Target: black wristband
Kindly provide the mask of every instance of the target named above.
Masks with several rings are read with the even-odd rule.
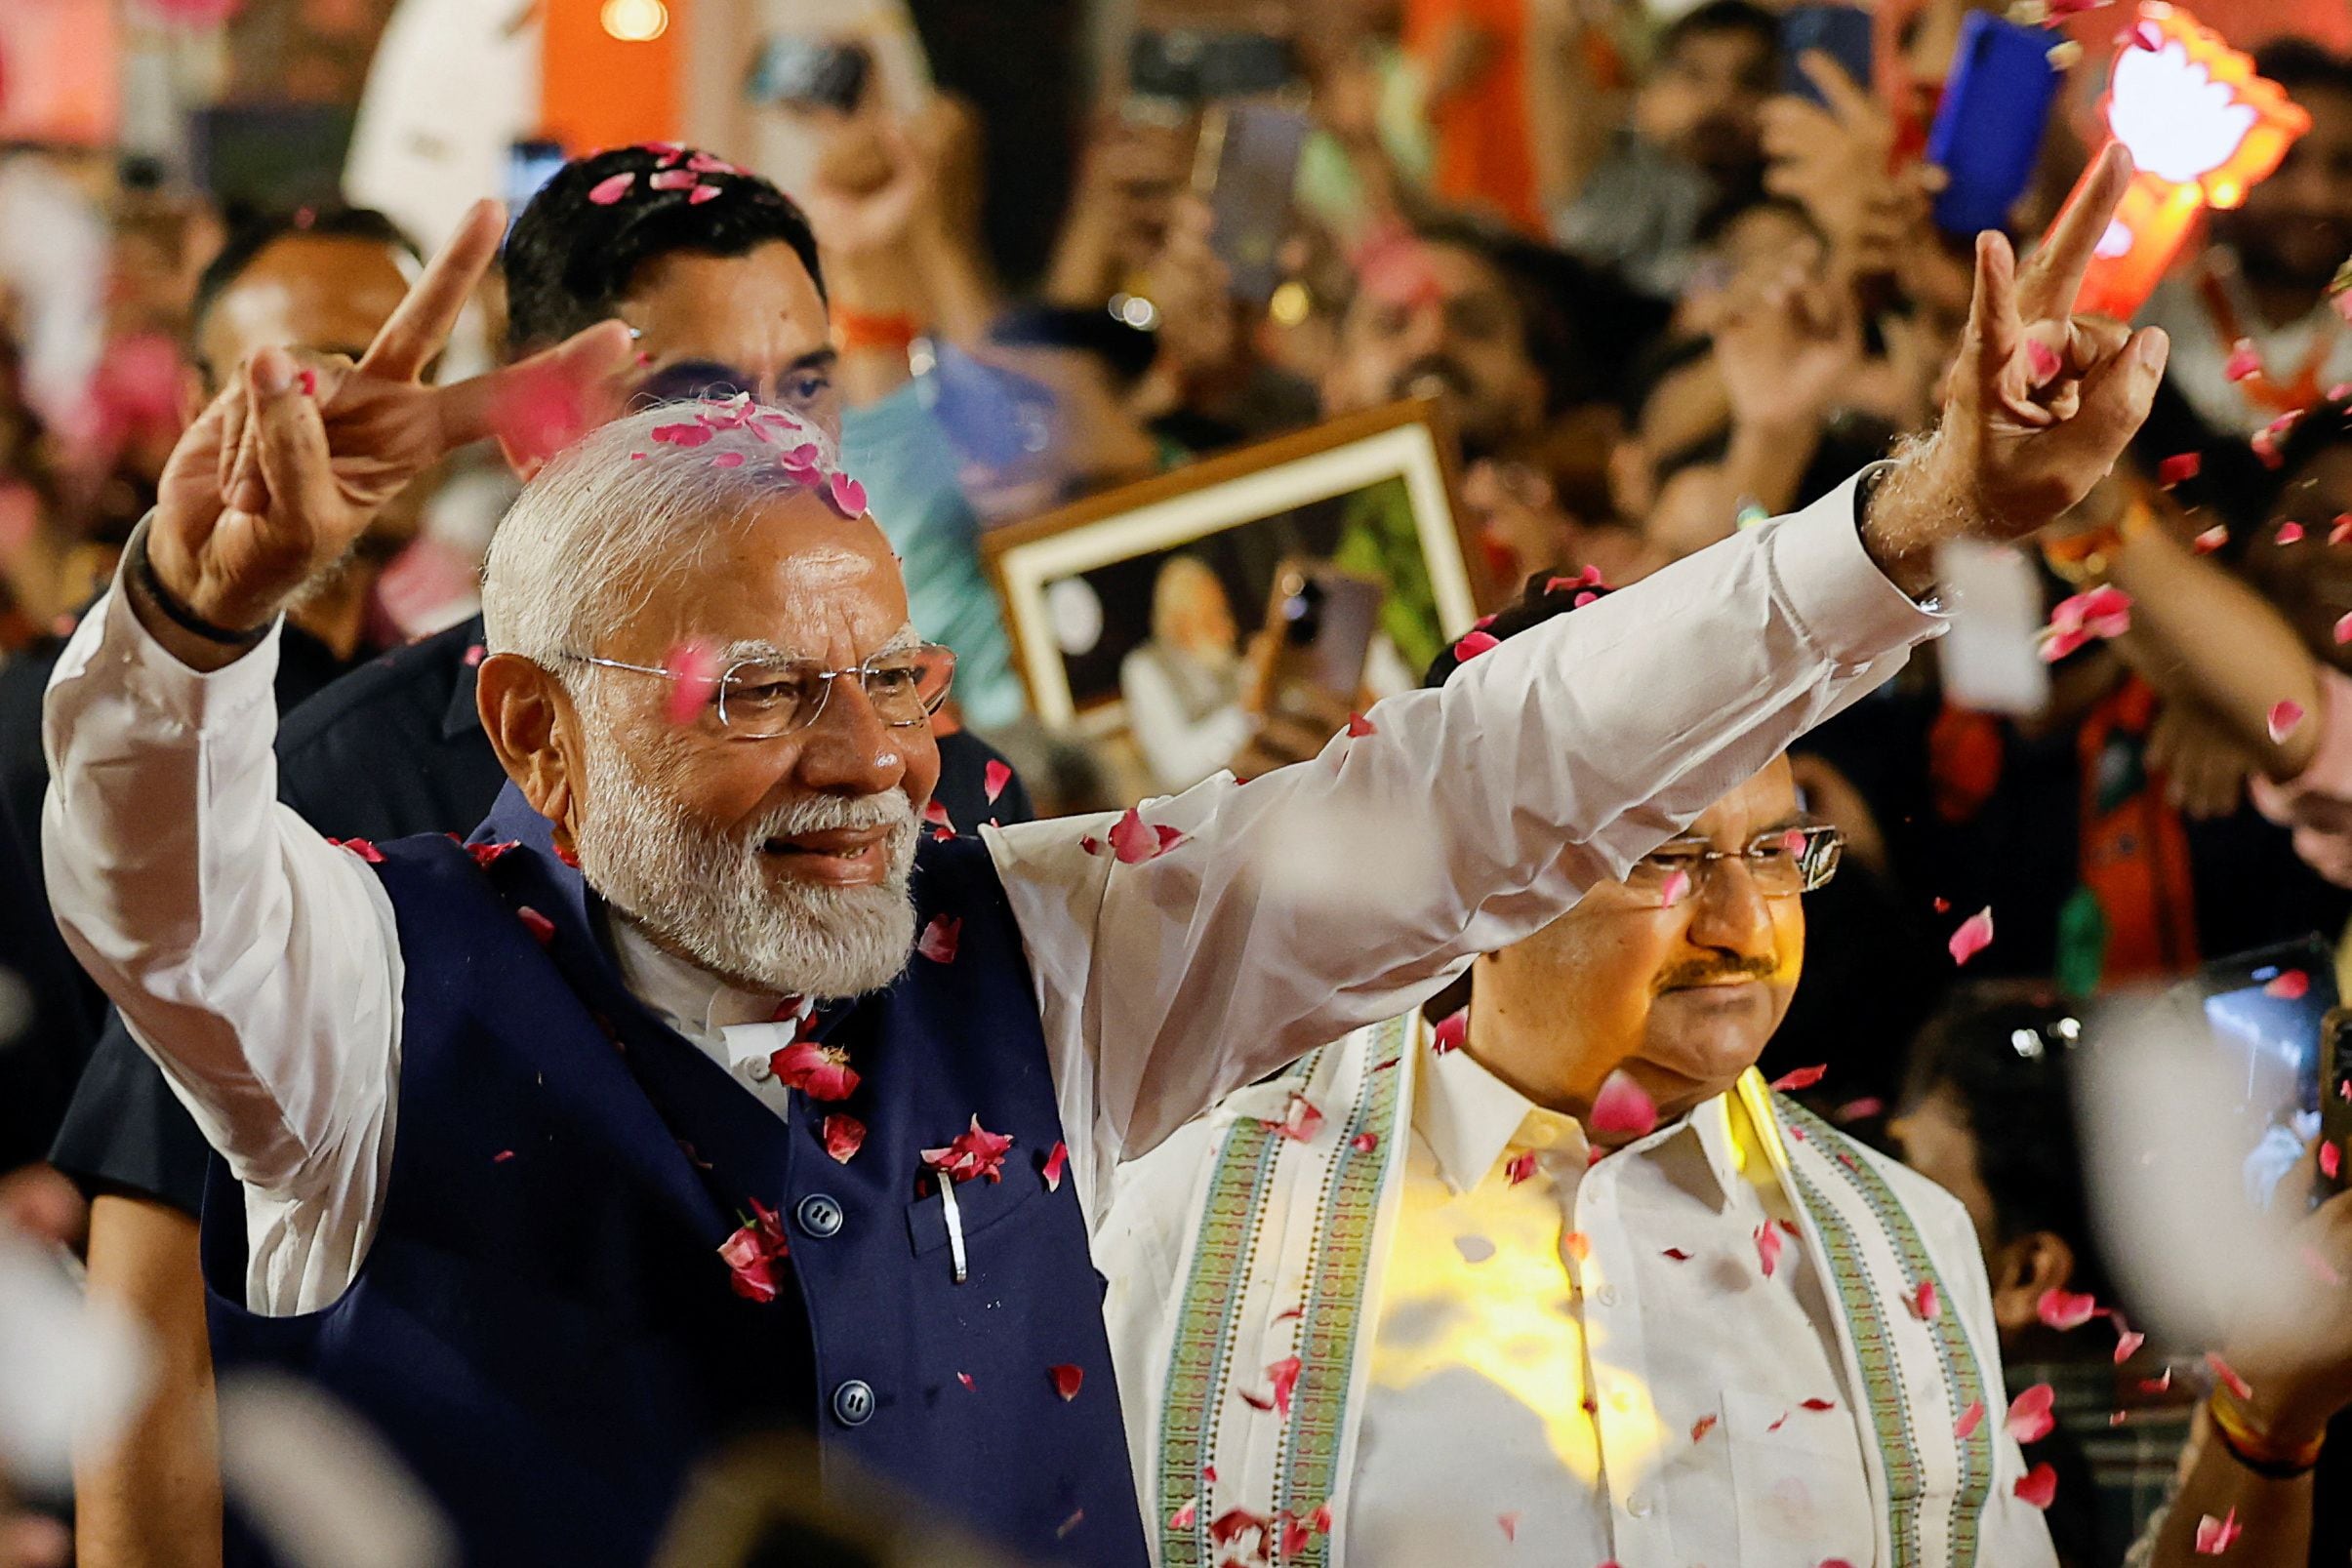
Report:
[[[197,637],[220,646],[243,650],[257,646],[268,635],[269,623],[243,631],[231,630],[204,619],[167,590],[154,571],[147,553],[145,533],[142,528],[135,541],[130,568],[141,589],[173,624]]]

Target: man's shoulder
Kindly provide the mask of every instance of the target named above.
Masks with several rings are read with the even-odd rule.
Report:
[[[345,726],[364,722],[371,732],[387,723],[408,731],[418,724],[429,724],[436,735],[471,650],[480,644],[480,623],[468,621],[390,652],[338,679],[295,708],[282,722],[277,749],[282,757],[293,758],[318,745],[329,737],[346,734]]]

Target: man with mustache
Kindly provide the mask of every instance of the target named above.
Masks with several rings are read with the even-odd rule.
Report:
[[[504,524],[488,563],[478,711],[512,786],[467,847],[435,837],[336,847],[272,809],[264,687],[277,610],[422,463],[481,429],[516,378],[608,374],[629,345],[608,324],[497,379],[430,390],[415,382],[496,240],[496,212],[477,213],[357,367],[264,351],[185,437],[119,582],[70,646],[49,699],[51,895],[71,942],[162,1062],[224,1162],[205,1216],[218,1353],[226,1364],[301,1366],[379,1427],[450,1514],[472,1561],[641,1561],[690,1459],[726,1431],[766,1421],[813,1428],[831,1464],[875,1470],[1033,1560],[1129,1565],[1145,1560],[1090,1237],[1120,1167],[1230,1093],[1336,1036],[1415,1008],[1479,955],[1528,938],[1659,845],[1941,625],[1920,606],[1942,539],[2036,530],[2090,488],[2145,415],[2166,344],[2067,309],[2129,170],[2112,150],[2088,195],[2022,272],[1997,235],[1979,246],[1979,306],[1939,435],[1795,516],[1737,536],[1582,614],[1483,652],[1443,688],[1380,704],[1314,760],[1240,784],[1220,776],[1144,813],[953,835],[916,832],[940,767],[924,717],[944,698],[953,661],[913,633],[897,563],[821,430],[747,401],[665,406],[602,426],[546,466]],[[1318,824],[1336,860],[1380,867],[1381,898],[1333,897],[1294,858]]]
[[[1207,1562],[1262,1540],[1287,1556],[1325,1531],[1333,1568],[1578,1563],[1980,1562],[2010,1567],[2055,1561],[2016,1443],[2006,1437],[1998,1332],[1973,1228],[1957,1199],[1780,1099],[1753,1069],[1796,989],[1805,938],[1803,897],[1835,873],[1842,841],[1804,813],[1788,761],[1777,756],[1555,921],[1471,966],[1466,1009],[1434,1026],[1418,1013],[1367,1027],[1239,1093],[1129,1168],[1097,1243],[1114,1285],[1106,1307],[1156,1562]],[[1504,647],[1599,597],[1601,589],[1554,578],[1486,628]],[[1454,651],[1430,672],[1441,688],[1494,653]]]

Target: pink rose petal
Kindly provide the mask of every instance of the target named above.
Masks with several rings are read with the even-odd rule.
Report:
[[[2070,1293],[2060,1289],[2051,1289],[2044,1292],[2037,1304],[2037,1315],[2044,1325],[2059,1331],[2070,1331],[2087,1323],[2098,1311],[2094,1296],[2082,1293]]]
[[[2054,1427],[2053,1406],[2054,1390],[2049,1384],[2043,1382],[2021,1391],[2010,1404],[2005,1423],[2008,1435],[2019,1444],[2033,1443],[2048,1435]]]
[[[587,199],[593,205],[610,206],[619,203],[635,182],[636,175],[632,170],[614,175],[599,181],[588,191]]]
[[[648,434],[655,443],[691,448],[703,446],[712,439],[714,433],[710,426],[696,422],[682,422],[655,426]]]
[[[2267,715],[2266,726],[2270,738],[2274,744],[2282,743],[2299,727],[2305,716],[2305,710],[2300,704],[2291,700],[2283,700],[2272,706]]]
[[[2301,542],[2305,537],[2305,531],[2301,524],[2291,521],[2280,523],[2275,535],[2275,543],[2281,546],[2290,545]]]
[[[991,758],[984,767],[984,800],[994,805],[1013,777],[1011,768],[1001,760]]]
[[[2226,545],[2229,540],[2228,529],[2222,525],[2215,525],[2198,534],[2193,541],[2193,547],[2196,553],[2209,554],[2217,551]]]
[[[1461,1048],[1466,1039],[1468,1015],[1466,1007],[1448,1016],[1435,1026],[1432,1043],[1435,1054],[1443,1055]]]
[[[2263,986],[2264,995],[2283,1000],[2299,1000],[2308,993],[2310,986],[2310,976],[2301,969],[2288,969],[2283,971]]]
[[[2340,1173],[2340,1154],[2334,1142],[2324,1142],[2319,1145],[2317,1154],[2317,1164],[2321,1174],[2331,1181],[2336,1180]]]
[[[555,929],[551,920],[536,909],[528,906],[520,906],[516,912],[519,920],[536,941],[543,946],[552,944]]]
[[[836,472],[828,479],[829,493],[833,503],[843,514],[854,518],[863,515],[867,511],[868,500],[866,489],[861,483],[845,474]]]
[[[1058,1395],[1066,1402],[1074,1400],[1081,1388],[1084,1376],[1083,1369],[1074,1364],[1057,1364],[1047,1368]]]
[[[1978,1429],[1982,1423],[1986,1412],[1983,1402],[1979,1399],[1971,1402],[1962,1413],[1954,1427],[1955,1436],[1965,1441]]]
[[[2260,374],[2262,369],[2260,357],[2251,340],[2240,338],[2233,345],[2224,367],[2225,378],[2234,382],[2242,382]]]
[[[718,468],[726,469],[741,468],[746,461],[745,454],[739,451],[725,451],[713,455],[710,460],[711,465]]]
[[[1994,935],[1993,915],[1989,905],[1962,924],[1949,939],[1948,946],[1955,965],[1965,965],[1992,942]]]
[[[1620,1069],[1611,1071],[1595,1098],[1588,1121],[1594,1132],[1638,1138],[1648,1134],[1657,1124],[1657,1109],[1650,1097],[1638,1081]]]
[[[1352,713],[1345,733],[1351,738],[1360,738],[1373,735],[1377,732],[1372,722],[1359,713]]]
[[[2216,1519],[2209,1514],[2201,1515],[2195,1530],[2195,1549],[2199,1554],[2219,1556],[2226,1552],[2243,1531],[2233,1506],[2222,1519]]]
[[[1782,1233],[1774,1226],[1768,1224],[1757,1227],[1754,1238],[1763,1275],[1767,1279],[1773,1276],[1783,1245]]]
[[[847,1051],[813,1040],[799,1039],[769,1055],[770,1071],[789,1089],[795,1089],[820,1102],[836,1102],[848,1099],[861,1082],[861,1075],[850,1065]]]
[[[2058,355],[2045,343],[2029,339],[2025,344],[2027,367],[2032,383],[2038,386],[2049,382],[2057,376],[2062,365]]]
[[[692,171],[680,168],[670,168],[658,171],[650,176],[647,182],[650,188],[657,190],[690,189],[699,182],[697,175]]]
[[[847,1114],[835,1113],[827,1115],[822,1122],[822,1138],[828,1154],[837,1162],[846,1163],[857,1153],[865,1139],[867,1130],[863,1122]]]
[[[2202,468],[2202,455],[2193,451],[2179,454],[2161,460],[2158,472],[2160,484],[2167,489],[2198,476]]]
[[[1195,1497],[1188,1500],[1171,1513],[1167,1521],[1167,1528],[1171,1531],[1188,1531],[1195,1527],[1198,1513],[1198,1498]]]
[[[712,702],[722,672],[714,654],[700,642],[688,642],[671,649],[663,663],[672,679],[665,709],[667,719],[672,725],[682,727],[696,723]]]
[[[691,189],[688,200],[690,205],[699,205],[716,198],[722,194],[722,188],[714,185],[698,183]]]
[[[1909,1304],[1914,1316],[1924,1322],[1932,1322],[1941,1316],[1942,1307],[1937,1290],[1932,1280],[1921,1280],[1914,1290]]]
[[[934,963],[946,964],[953,962],[958,947],[961,920],[941,914],[928,922],[918,940],[915,949],[918,955]]]
[[[1048,1153],[1041,1167],[1041,1175],[1049,1191],[1057,1191],[1063,1178],[1069,1153],[1066,1142],[1057,1141]]]
[[[1499,640],[1490,633],[1482,630],[1473,630],[1458,640],[1453,649],[1457,663],[1464,663],[1499,646]]]
[[[992,1183],[1000,1182],[1003,1158],[1015,1142],[1011,1136],[993,1133],[982,1128],[975,1112],[967,1131],[958,1135],[949,1146],[922,1149],[919,1154],[925,1164],[961,1183],[985,1176]]]
[[[2135,1331],[2125,1330],[2119,1333],[2118,1342],[2113,1353],[2114,1365],[2125,1365],[2138,1351],[2145,1342],[2145,1335]]]
[[[2047,1509],[2053,1502],[2057,1486],[2056,1472],[2048,1463],[2037,1464],[2026,1475],[2019,1478],[2013,1485],[2013,1494],[2020,1500],[2037,1508]]]
[[[1771,1081],[1768,1086],[1773,1092],[1793,1093],[1813,1087],[1823,1079],[1828,1069],[1825,1064],[1794,1069]]]
[[[1534,1173],[1537,1167],[1536,1155],[1531,1151],[1523,1151],[1507,1161],[1505,1169],[1509,1185],[1517,1186],[1529,1179]]]
[[[1376,1133],[1366,1131],[1357,1135],[1350,1140],[1350,1147],[1358,1153],[1371,1153],[1377,1149],[1379,1139]]]

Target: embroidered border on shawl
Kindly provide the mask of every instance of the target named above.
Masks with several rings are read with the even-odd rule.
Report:
[[[1358,1107],[1318,1197],[1318,1225],[1296,1347],[1303,1364],[1277,1458],[1277,1518],[1309,1516],[1333,1498],[1358,1340],[1365,1330],[1364,1293],[1384,1179],[1399,1144],[1395,1122],[1399,1074],[1411,1070],[1412,1019],[1407,1016],[1377,1027],[1361,1069],[1374,1079],[1368,1091],[1357,1094]],[[1303,1549],[1282,1559],[1303,1568],[1326,1568],[1331,1537],[1318,1533]],[[1358,1150],[1354,1141],[1368,1132],[1378,1136],[1372,1150]],[[1381,1070],[1374,1064],[1397,1056],[1397,1065]]]
[[[1202,1472],[1204,1452],[1216,1427],[1218,1408],[1231,1380],[1234,1331],[1245,1300],[1243,1288],[1265,1218],[1265,1194],[1282,1140],[1258,1119],[1237,1119],[1217,1156],[1170,1353],[1160,1435],[1156,1517],[1146,1521],[1148,1529],[1161,1536],[1163,1568],[1201,1568],[1212,1559],[1208,1529],[1213,1513]],[[1200,1501],[1192,1528],[1172,1531],[1167,1522],[1175,1499],[1196,1495]],[[1303,1063],[1301,1071],[1311,1077],[1322,1055],[1319,1051]]]
[[[1912,1219],[1881,1175],[1860,1159],[1827,1155],[1860,1196],[1887,1233],[1912,1281],[1931,1281],[1941,1302],[1952,1299]],[[1971,1568],[1978,1558],[1980,1514],[1992,1489],[1994,1463],[1990,1422],[1981,1422],[1967,1439],[1958,1439],[1963,1460],[1951,1509],[1946,1560],[1957,1568]],[[1936,1346],[1949,1407],[1955,1415],[1984,1399],[1984,1373],[1956,1311],[1946,1308],[1926,1326]],[[1843,1136],[1803,1108],[1783,1101],[1783,1114],[1805,1125],[1819,1148],[1828,1152],[1845,1141]],[[1898,1540],[1897,1562],[1906,1560]],[[1911,1506],[1918,1507],[1916,1484]]]

